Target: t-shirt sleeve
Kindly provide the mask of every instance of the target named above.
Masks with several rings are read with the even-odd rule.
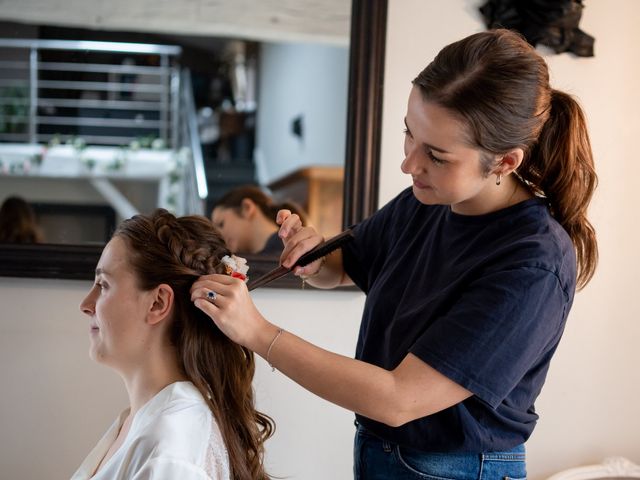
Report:
[[[363,292],[368,293],[372,282],[376,278],[386,259],[395,229],[391,224],[396,221],[396,212],[398,204],[408,194],[404,192],[365,220],[353,227],[354,239],[342,247],[343,267],[346,273]]]
[[[532,267],[522,267],[487,274],[472,283],[450,309],[437,319],[415,342],[410,351],[435,369],[471,392],[495,409],[529,371],[551,350],[555,348],[561,336],[570,302],[555,274],[544,269]]]

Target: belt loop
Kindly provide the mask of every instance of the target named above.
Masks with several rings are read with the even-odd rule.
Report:
[[[384,452],[389,453],[392,451],[392,445],[389,441],[385,440],[383,440],[383,446],[382,444],[383,450]]]

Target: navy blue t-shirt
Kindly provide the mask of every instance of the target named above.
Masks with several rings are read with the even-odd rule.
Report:
[[[400,427],[392,427],[358,415],[358,420],[363,426],[381,437],[404,446],[432,452],[481,452],[506,450],[522,443],[530,436],[537,419],[533,404],[543,385],[551,358],[559,342],[574,295],[576,278],[575,252],[568,234],[551,216],[543,199],[531,199],[499,211],[479,216],[467,216],[453,213],[449,206],[420,204],[409,188],[371,217],[354,228],[355,240],[342,248],[345,272],[367,295],[356,352],[356,358],[389,370],[396,368],[409,352],[474,394],[465,401],[435,414],[412,421]]]

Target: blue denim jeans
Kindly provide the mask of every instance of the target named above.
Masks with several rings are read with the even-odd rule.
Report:
[[[509,451],[476,454],[472,453],[428,453],[404,447],[388,442],[372,434],[358,425],[354,443],[354,480],[361,480],[490,480],[526,480],[525,450],[523,444]]]

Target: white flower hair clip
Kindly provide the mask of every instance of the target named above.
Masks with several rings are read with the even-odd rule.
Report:
[[[225,266],[226,274],[234,278],[238,278],[246,282],[248,281],[247,273],[249,269],[246,259],[235,255],[225,255],[221,260],[222,264]]]

